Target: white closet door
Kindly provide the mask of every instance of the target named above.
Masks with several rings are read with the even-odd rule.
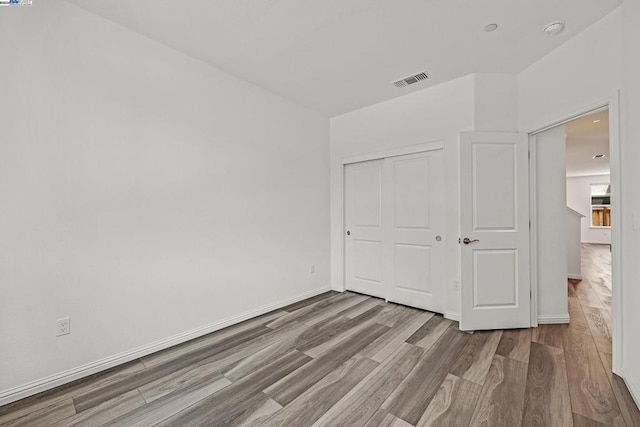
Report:
[[[444,263],[444,175],[442,150],[435,150],[424,153],[389,158],[385,160],[387,207],[389,221],[385,223],[386,239],[390,254],[385,260],[385,283],[388,289],[387,300],[441,313],[443,305]]]
[[[350,290],[382,298],[387,298],[383,283],[383,248],[382,205],[383,160],[371,161],[347,165],[345,169],[345,211],[346,237],[346,288]]]
[[[347,165],[345,169],[346,277],[347,289],[383,298],[395,302],[432,311],[442,312],[444,293],[444,186],[443,149]]]

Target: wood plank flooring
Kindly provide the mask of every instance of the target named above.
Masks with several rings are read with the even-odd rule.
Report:
[[[640,426],[640,414],[623,381],[611,373],[611,294],[608,247],[583,246],[583,282],[569,281],[571,325],[548,325],[522,330],[460,332],[457,323],[435,314],[352,293],[329,292],[93,376],[0,408],[0,426],[294,426],[527,426]]]

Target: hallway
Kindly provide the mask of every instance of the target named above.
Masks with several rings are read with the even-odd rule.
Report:
[[[540,327],[562,330],[563,344],[567,366],[567,374],[575,425],[594,425],[593,420],[607,422],[603,415],[605,396],[614,396],[620,408],[621,415],[612,418],[613,425],[617,425],[623,417],[629,425],[640,425],[640,418],[636,410],[624,413],[633,408],[631,398],[619,377],[612,375],[612,335],[611,328],[612,322],[611,253],[608,245],[582,244],[581,258],[583,281],[568,280],[570,325]]]

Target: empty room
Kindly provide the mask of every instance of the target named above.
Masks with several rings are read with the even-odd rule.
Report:
[[[634,0],[408,0],[404,1],[312,0],[0,0],[0,98],[4,105],[0,133],[0,426],[625,426],[640,427],[640,190],[640,3]]]

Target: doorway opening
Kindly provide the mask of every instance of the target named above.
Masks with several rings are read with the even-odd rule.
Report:
[[[607,370],[611,369],[612,357],[612,324],[611,233],[613,225],[611,217],[611,184],[609,110],[604,109],[573,120],[565,124],[566,170],[566,198],[568,210],[579,213],[582,217],[576,220],[576,215],[568,215],[567,221],[581,222],[572,235],[571,224],[568,223],[567,245],[569,313],[572,321],[577,323],[584,322],[593,336],[602,361]]]
[[[617,98],[582,113],[571,116],[530,134],[532,186],[532,253],[532,288],[536,297],[535,305],[538,323],[570,323],[569,329],[574,332],[579,329],[592,336],[605,369],[615,372],[621,352],[620,341],[615,338],[620,336],[620,289],[616,287],[620,269],[618,255],[620,203],[617,197],[620,182],[619,165],[619,144]],[[564,307],[567,313],[566,322],[559,317],[539,315],[549,308],[559,314]]]

